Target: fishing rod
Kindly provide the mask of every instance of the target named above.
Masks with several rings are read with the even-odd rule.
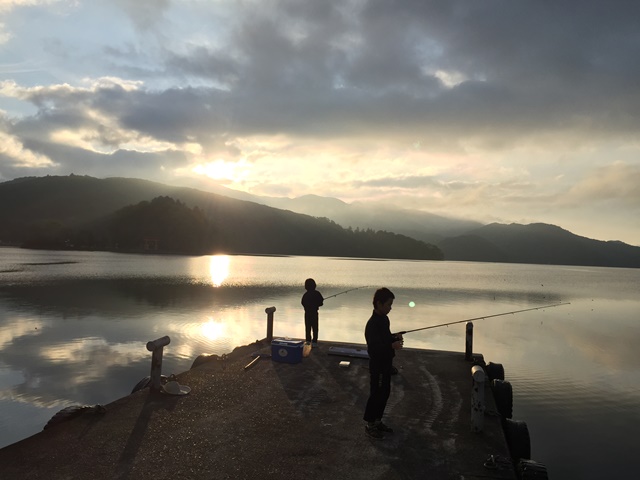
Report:
[[[492,315],[488,315],[462,320],[430,326],[404,331],[398,332],[396,333],[401,335],[418,331],[452,325],[476,320],[480,320],[489,318],[502,316],[536,310],[555,307],[565,305],[569,305],[571,302],[565,302],[563,303],[554,304],[543,306],[537,307],[514,311],[496,314]]]
[[[358,287],[354,288],[344,291],[338,293],[327,297],[324,297],[324,300],[335,297],[339,295],[363,288],[367,288],[369,286],[360,286],[362,287]]]

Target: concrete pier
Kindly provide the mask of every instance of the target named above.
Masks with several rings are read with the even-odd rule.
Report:
[[[282,479],[388,480],[399,479],[516,479],[516,475],[490,389],[486,393],[486,408],[482,431],[474,434],[471,423],[472,362],[465,360],[465,353],[407,349],[399,351],[394,362],[400,373],[392,377],[392,390],[384,421],[396,431],[380,441],[366,436],[362,416],[369,389],[368,359],[328,355],[331,346],[362,348],[367,347],[324,342],[298,364],[279,363],[264,357],[246,369],[256,353],[271,354],[271,345],[265,341],[236,349],[223,360],[213,359],[177,376],[180,384],[191,387],[189,395],[173,396],[145,389],[106,405],[105,414],[88,412],[0,450],[0,479],[84,480],[111,479],[249,479],[253,480]],[[350,362],[349,366],[340,366],[341,360]],[[495,461],[485,465],[492,454]]]

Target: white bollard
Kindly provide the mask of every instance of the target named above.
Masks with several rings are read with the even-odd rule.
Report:
[[[485,402],[485,373],[481,366],[475,365],[471,370],[473,382],[472,390],[471,409],[471,431],[475,433],[482,432],[484,424]]]

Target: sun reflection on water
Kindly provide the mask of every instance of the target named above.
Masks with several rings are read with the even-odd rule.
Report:
[[[201,332],[203,336],[207,339],[212,341],[217,340],[224,337],[226,329],[226,324],[210,319],[206,323],[201,324]]]
[[[230,258],[228,255],[215,255],[210,257],[210,272],[211,282],[214,287],[218,287],[221,286],[225,279],[229,276]]]

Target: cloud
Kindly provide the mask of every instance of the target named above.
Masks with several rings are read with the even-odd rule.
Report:
[[[600,167],[589,172],[568,192],[567,199],[570,203],[577,204],[585,202],[612,202],[632,207],[640,215],[640,165],[630,165],[620,162],[616,162],[612,164]]]
[[[39,167],[49,167],[54,165],[54,162],[45,156],[34,152],[25,148],[23,144],[15,137],[8,135],[4,132],[0,132],[0,157],[12,163],[16,167],[26,168]]]
[[[287,2],[254,3],[233,9],[228,35],[199,43],[192,39],[180,46],[176,40],[162,48],[159,61],[147,74],[169,74],[186,79],[186,85],[147,95],[146,103],[140,90],[123,92],[121,117],[124,125],[150,132],[156,129],[163,138],[207,123],[208,132],[239,136],[287,134],[318,137],[385,135],[390,142],[415,138],[441,149],[472,145],[486,150],[501,149],[536,136],[571,135],[590,142],[599,137],[631,134],[638,126],[638,102],[630,78],[640,73],[632,60],[635,51],[616,38],[615,33],[592,23],[602,14],[634,39],[639,38],[624,15],[590,4],[574,29],[579,33],[594,25],[587,40],[580,41],[563,28],[569,19],[575,24],[575,11],[560,4],[552,14],[532,5],[504,6],[491,2],[483,8],[459,4],[408,2],[400,9],[390,9],[382,2],[363,3],[330,2],[323,7]],[[121,2],[117,4],[143,23],[175,8],[169,1]],[[605,57],[601,44],[620,46]],[[624,70],[610,77],[605,72],[613,67]],[[190,88],[189,83],[210,85]]]
[[[76,3],[68,0],[0,0],[0,13],[4,12],[20,7],[24,7],[45,6],[54,4],[59,3]]]
[[[222,1],[148,1],[56,2],[0,2],[0,39],[5,41],[0,57],[6,80],[0,84],[0,107],[12,106],[1,127],[7,145],[0,159],[0,178],[9,178],[22,172],[79,173],[143,177],[163,181],[195,175],[193,168],[212,173],[205,165],[246,166],[246,173],[238,186],[246,190],[296,195],[313,192],[351,200],[380,197],[406,204],[436,205],[445,210],[508,214],[544,220],[557,208],[575,209],[610,201],[633,209],[637,198],[630,180],[638,164],[636,135],[640,127],[640,64],[635,60],[640,47],[639,2],[620,0],[606,3],[586,0],[577,9],[572,2],[439,1],[332,0],[320,2],[284,0]],[[612,162],[606,153],[627,150],[616,168],[590,174]],[[28,69],[15,67],[29,57]]]
[[[0,45],[4,44],[4,43],[8,42],[11,37],[10,33],[6,32],[7,29],[5,24],[1,22],[0,23]]]
[[[164,14],[172,2],[171,0],[109,0],[109,2],[117,6],[126,12],[136,26],[142,30],[147,30],[158,24],[162,19]]]

